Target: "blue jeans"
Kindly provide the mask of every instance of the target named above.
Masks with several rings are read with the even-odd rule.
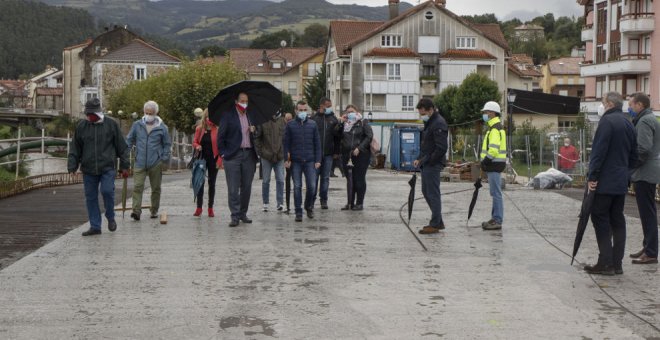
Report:
[[[306,192],[304,207],[306,210],[313,209],[314,205],[316,190],[316,181],[317,183],[316,171],[313,160],[306,162],[292,162],[291,166],[294,185],[294,203],[296,216],[302,216],[303,211],[302,208],[302,175],[305,174]]]
[[[493,203],[491,215],[493,220],[500,224],[503,222],[503,202],[501,186],[501,173],[497,172],[487,172],[488,183],[491,197],[492,197]]]
[[[110,170],[100,175],[93,175],[83,174],[84,191],[86,200],[86,206],[90,223],[90,228],[96,230],[101,230],[102,221],[98,197],[100,184],[100,190],[103,197],[105,211],[105,215],[108,221],[112,221],[115,219],[114,208],[114,189],[115,191],[114,181],[116,174],[116,170]]]
[[[440,186],[441,178],[441,172],[444,167],[440,164],[430,166],[426,165],[421,168],[422,186],[422,193],[432,213],[429,225],[435,227],[444,225],[442,217],[441,194]]]
[[[320,190],[319,194],[321,202],[327,202],[328,198],[329,182],[330,175],[332,168],[334,159],[332,155],[322,157],[321,167],[317,170],[317,174],[320,178]]]
[[[279,162],[273,163],[267,160],[262,158],[261,162],[262,166],[261,167],[263,179],[262,186],[262,194],[263,204],[269,204],[269,197],[271,174],[271,170],[274,170],[275,174],[276,186],[276,197],[277,205],[283,205],[284,179],[284,161],[280,160]]]

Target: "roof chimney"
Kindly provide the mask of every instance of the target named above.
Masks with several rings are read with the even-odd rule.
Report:
[[[446,7],[446,0],[435,0],[435,3],[438,5],[443,6],[441,7]]]
[[[399,16],[399,0],[388,0],[389,6],[389,19],[391,20]]]

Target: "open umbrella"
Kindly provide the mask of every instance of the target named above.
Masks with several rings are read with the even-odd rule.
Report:
[[[250,114],[250,125],[259,125],[266,122],[276,115],[282,105],[282,92],[268,82],[260,81],[248,81],[246,80],[235,83],[224,88],[212,99],[208,106],[209,118],[214,124],[219,125],[222,115],[226,112],[230,111],[235,105],[235,101],[240,93],[246,93],[248,96],[248,111]]]
[[[474,186],[475,188],[473,194],[472,199],[469,206],[468,217],[468,222],[471,217],[478,197],[479,190],[482,186],[481,179],[480,177],[475,181]]]
[[[124,176],[123,180],[121,197],[122,201],[122,218],[123,220],[125,216],[127,197],[127,178],[125,177]]]
[[[193,190],[193,194],[194,198],[193,201],[196,201],[196,197],[203,185],[204,184],[206,168],[207,168],[206,161],[203,159],[196,159],[193,163],[191,183]]]
[[[571,265],[573,264],[574,260],[579,248],[591,214],[591,211],[595,194],[595,191],[590,191],[588,188],[588,184],[586,183],[585,188],[584,196],[579,216],[574,244],[571,261]]]

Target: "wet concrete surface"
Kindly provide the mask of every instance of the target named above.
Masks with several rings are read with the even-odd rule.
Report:
[[[117,232],[82,239],[86,223],[0,271],[0,338],[21,339],[48,338],[283,339],[531,339],[540,338],[551,339],[640,339],[660,336],[659,332],[630,313],[634,313],[654,325],[660,325],[660,288],[657,284],[657,266],[624,265],[625,275],[592,278],[568,263],[580,202],[553,191],[539,191],[513,186],[505,191],[505,222],[503,231],[484,232],[478,225],[489,217],[490,203],[487,186],[482,190],[472,221],[465,223],[471,191],[443,196],[443,213],[447,229],[438,235],[420,236],[429,251],[424,251],[399,219],[400,208],[407,198],[409,175],[370,170],[365,212],[341,212],[346,197],[340,189],[331,191],[330,210],[316,210],[316,218],[297,223],[287,214],[261,211],[260,182],[255,179],[250,215],[255,223],[227,228],[226,182],[220,173],[215,218],[192,218],[194,206],[187,176],[163,184],[163,210],[168,213],[170,223],[161,226],[156,220],[121,221]],[[592,229],[588,229],[577,260],[592,263],[598,253]],[[415,203],[412,224],[416,229],[428,222],[429,210],[422,200]],[[628,216],[628,244],[641,244],[639,219]],[[470,189],[471,183],[442,183],[444,193]],[[331,180],[331,188],[344,188],[341,177]]]

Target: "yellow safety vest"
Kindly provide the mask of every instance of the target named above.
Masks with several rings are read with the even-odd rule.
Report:
[[[499,117],[494,117],[487,122],[489,128],[483,140],[480,158],[483,162],[487,157],[493,163],[491,167],[482,170],[487,171],[503,171],[506,165],[507,152],[506,137],[506,133]]]

